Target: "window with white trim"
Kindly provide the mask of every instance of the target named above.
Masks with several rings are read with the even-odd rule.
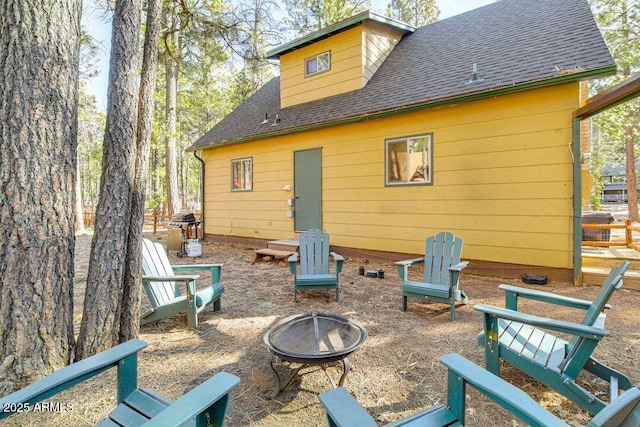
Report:
[[[305,60],[305,77],[309,77],[317,74],[325,72],[330,70],[331,66],[331,58],[330,51],[327,51],[306,59]]]
[[[420,185],[431,184],[433,180],[433,172],[432,168],[433,156],[433,134],[424,134],[422,135],[397,138],[385,140],[385,168],[386,166],[385,182],[387,186],[400,185]]]
[[[231,160],[231,170],[232,180],[231,191],[252,191],[252,157],[239,159]]]

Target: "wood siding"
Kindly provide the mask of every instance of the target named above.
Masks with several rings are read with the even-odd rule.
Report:
[[[282,56],[280,60],[281,102],[281,108],[355,90],[362,88],[362,26],[357,26],[328,38]],[[304,74],[304,63],[305,59],[327,51],[331,51],[331,70],[307,78]]]
[[[365,21],[363,25],[362,56],[363,56],[363,87],[369,81],[400,40],[402,37],[402,33],[396,29],[371,21]]]
[[[281,103],[282,108],[359,89],[365,86],[366,84],[402,37],[402,32],[377,23],[368,21],[362,24],[334,35],[330,37],[284,55],[280,59]],[[327,51],[331,52],[331,70],[306,78],[304,72],[304,63],[305,59]]]
[[[212,149],[205,151],[206,173],[206,233],[261,239],[294,238],[293,219],[287,217],[287,198],[293,198],[293,191],[283,190],[286,185],[293,185],[293,150],[323,147],[323,227],[336,246],[404,253],[422,254],[425,236],[447,229],[465,240],[463,259],[563,268],[572,268],[573,233],[572,228],[572,112],[579,107],[579,84],[571,83],[563,85],[412,113]],[[434,146],[434,185],[385,187],[384,139],[433,132]],[[253,157],[254,192],[232,193],[230,189],[230,160],[242,157]]]

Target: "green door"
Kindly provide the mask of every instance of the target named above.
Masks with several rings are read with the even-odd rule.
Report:
[[[294,223],[295,231],[305,231],[311,228],[317,228],[322,229],[322,211],[321,164],[321,148],[293,152],[294,154],[294,186],[295,208],[295,218]]]

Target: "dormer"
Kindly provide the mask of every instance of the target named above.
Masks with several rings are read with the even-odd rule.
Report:
[[[403,36],[414,31],[414,27],[369,11],[365,11],[345,20],[288,43],[268,52],[268,59],[280,59],[280,92],[282,108],[360,89],[364,87]]]

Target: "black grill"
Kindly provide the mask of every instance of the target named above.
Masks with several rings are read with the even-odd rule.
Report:
[[[195,216],[192,212],[189,212],[185,213],[179,213],[171,216],[171,222],[192,223],[196,222],[196,220]]]
[[[186,213],[180,213],[172,215],[168,225],[174,227],[179,227],[181,231],[181,247],[177,254],[180,257],[187,253],[187,240],[193,238],[194,233],[196,241],[198,238],[198,227],[202,221],[198,221],[193,213],[189,212]]]

